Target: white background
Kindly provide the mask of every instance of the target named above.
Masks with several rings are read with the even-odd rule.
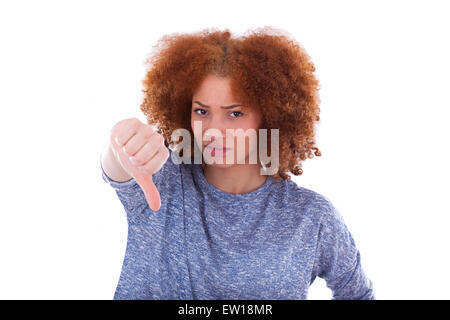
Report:
[[[127,231],[125,212],[112,188],[101,179],[100,156],[112,127],[118,120],[133,117],[146,121],[139,109],[142,96],[141,85],[145,70],[144,59],[157,40],[165,34],[197,31],[206,28],[228,28],[236,35],[252,28],[274,26],[290,33],[304,46],[315,64],[321,85],[321,116],[317,139],[323,157],[305,160],[303,176],[293,178],[299,184],[327,196],[340,211],[360,250],[364,270],[373,283],[377,299],[449,299],[449,182],[449,82],[450,62],[448,9],[445,1],[228,1],[0,1],[0,121],[1,138],[0,265],[0,299],[112,299],[119,277],[125,251]],[[308,299],[331,299],[331,292],[318,277],[310,289]]]

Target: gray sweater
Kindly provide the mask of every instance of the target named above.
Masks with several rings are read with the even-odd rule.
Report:
[[[151,210],[140,187],[134,179],[124,182],[117,182],[110,179],[102,169],[102,177],[115,191],[125,210],[128,223],[128,240],[120,278],[115,292],[114,299],[301,299],[307,299],[308,289],[316,277],[324,278],[333,295],[332,299],[362,299],[375,300],[372,283],[363,271],[360,254],[341,214],[325,196],[296,184],[293,180],[278,181],[269,176],[264,185],[250,193],[238,194],[227,193],[210,184],[205,178],[200,164],[174,164],[170,156],[160,171],[153,175],[153,180],[161,195],[161,209],[156,212]]]

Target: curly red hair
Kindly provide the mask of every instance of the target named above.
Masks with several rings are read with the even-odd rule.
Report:
[[[301,46],[288,34],[272,27],[262,27],[249,32],[239,37],[233,37],[229,30],[206,29],[190,34],[181,34],[177,33],[163,36],[153,47],[153,52],[144,60],[149,67],[142,82],[144,97],[140,109],[146,115],[148,123],[157,124],[160,133],[164,136],[167,146],[179,143],[171,140],[171,134],[175,129],[182,128],[189,130],[193,138],[190,120],[193,94],[204,78],[210,74],[229,77],[233,96],[238,101],[245,106],[256,109],[262,114],[262,128],[268,129],[268,139],[270,143],[270,128],[279,129],[279,171],[272,176],[276,179],[290,179],[289,172],[297,176],[303,173],[301,162],[316,155],[321,157],[321,153],[315,144],[315,123],[319,121],[319,82],[314,74],[315,68],[309,56]]]

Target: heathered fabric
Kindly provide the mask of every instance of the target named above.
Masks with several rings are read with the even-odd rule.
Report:
[[[332,294],[332,299],[348,299],[375,300],[372,282],[365,274],[362,268],[360,254],[341,214],[325,196],[303,187],[290,180],[278,181],[269,177],[261,187],[252,192],[243,194],[231,194],[218,189],[206,180],[200,164],[175,164],[170,157],[161,169],[152,176],[161,196],[161,207],[159,211],[151,210],[140,187],[134,179],[124,182],[118,182],[110,179],[101,167],[103,180],[109,183],[115,191],[125,210],[128,224],[127,246],[119,281],[113,299],[234,299],[307,299],[308,288],[317,276],[324,279]]]

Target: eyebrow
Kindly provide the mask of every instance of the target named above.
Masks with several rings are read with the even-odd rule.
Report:
[[[222,109],[229,109],[234,108],[242,105],[238,104],[233,104],[235,105],[225,106],[221,106]],[[198,101],[193,101],[196,103],[202,106],[202,107],[209,108],[211,107],[206,105],[205,105]]]

